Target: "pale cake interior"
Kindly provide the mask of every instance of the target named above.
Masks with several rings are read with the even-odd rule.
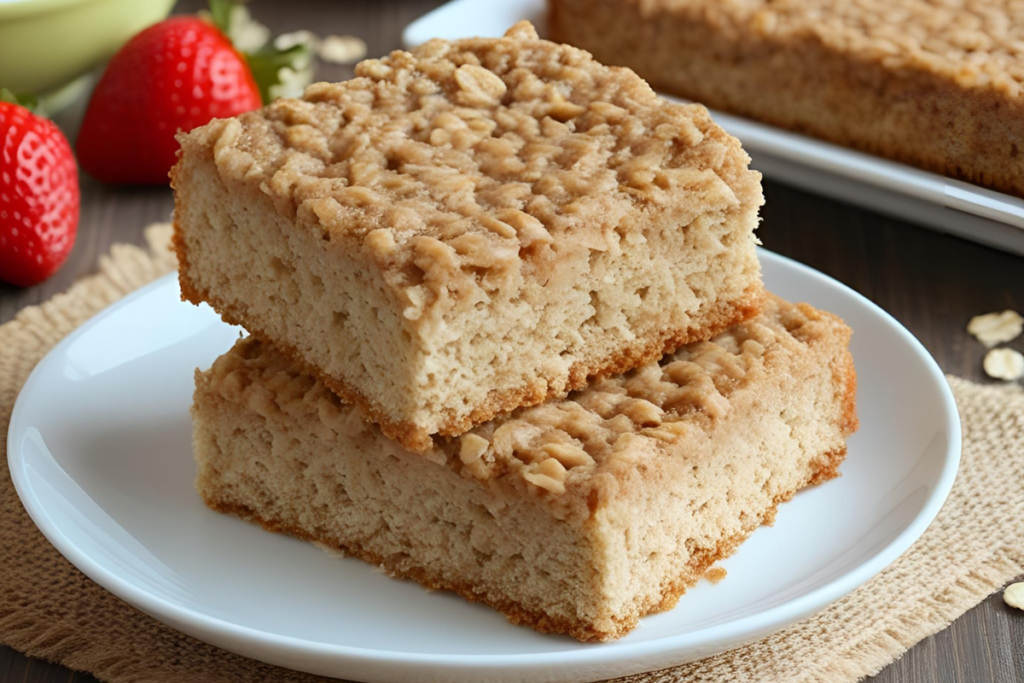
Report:
[[[627,367],[684,343],[712,335],[754,312],[760,300],[756,259],[738,260],[736,241],[751,238],[720,218],[698,217],[686,230],[638,228],[627,260],[602,251],[563,266],[570,275],[559,288],[530,279],[492,293],[488,302],[443,319],[444,334],[422,335],[423,328],[410,323],[379,275],[341,241],[327,253],[319,236],[298,230],[286,219],[264,210],[270,202],[259,193],[224,192],[219,177],[208,168],[189,168],[196,182],[211,190],[206,202],[193,195],[181,218],[205,226],[189,238],[190,273],[217,272],[216,282],[193,281],[211,292],[221,292],[220,308],[232,322],[241,323],[329,376],[345,376],[345,385],[331,385],[343,395],[348,386],[358,387],[391,422],[411,421],[427,433],[438,432],[447,414],[463,420],[453,431],[464,431],[475,406],[488,406],[490,394],[519,391],[527,405],[580,388],[591,370],[603,369],[607,361],[623,354]]]

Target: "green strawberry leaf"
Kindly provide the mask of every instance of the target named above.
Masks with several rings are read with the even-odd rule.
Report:
[[[17,95],[8,89],[4,88],[0,88],[0,102],[5,102],[15,104],[23,107],[34,113],[40,113],[39,102],[37,97],[28,94]]]
[[[312,82],[314,65],[313,58],[314,53],[311,44],[301,42],[286,49],[278,49],[271,42],[256,51],[245,55],[251,71],[259,89],[264,105],[280,97],[299,97],[306,86]]]
[[[229,35],[230,31],[231,15],[236,3],[232,0],[210,0],[209,7],[210,16],[214,25],[224,34]]]
[[[210,17],[215,26],[229,38],[235,47],[246,59],[260,92],[262,102],[266,104],[279,97],[298,97],[312,80],[314,65],[314,49],[311,41],[303,40],[295,44],[276,46],[267,27],[252,18],[247,8],[237,0],[210,0]]]

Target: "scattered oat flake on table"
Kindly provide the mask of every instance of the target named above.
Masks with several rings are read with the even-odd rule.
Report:
[[[1024,355],[1013,349],[1002,348],[989,351],[984,358],[983,365],[985,372],[991,377],[1011,381],[1019,379],[1024,375]]]
[[[354,36],[326,36],[320,42],[318,49],[318,55],[323,61],[338,64],[350,64],[358,61],[367,55],[367,44],[361,39]]]
[[[966,330],[989,348],[998,344],[1010,341],[1020,335],[1024,329],[1024,318],[1018,312],[1011,310],[1006,310],[1000,313],[991,313],[972,317]]]
[[[1008,605],[1015,608],[1024,610],[1024,582],[1019,582],[1008,585],[1004,590],[1003,595],[1004,602]]]

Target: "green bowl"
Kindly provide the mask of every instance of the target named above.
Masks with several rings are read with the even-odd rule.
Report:
[[[16,93],[43,95],[69,83],[115,53],[120,46],[140,30],[166,17],[175,0],[0,0],[0,87],[5,87]]]

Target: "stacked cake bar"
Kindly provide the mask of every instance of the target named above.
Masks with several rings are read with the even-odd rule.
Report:
[[[174,171],[176,240],[183,297],[206,302],[251,333],[196,377],[194,446],[200,494],[209,506],[360,557],[397,575],[492,605],[514,622],[587,640],[608,640],[627,633],[642,615],[668,607],[800,488],[834,477],[856,423],[848,328],[834,316],[764,293],[752,235],[762,199],[759,178],[739,144],[712,122],[703,106],[666,103],[630,70],[603,67],[581,50],[544,41],[524,22],[499,39],[441,41],[360,64],[351,82],[312,85],[303,96],[181,135],[182,154]]]

